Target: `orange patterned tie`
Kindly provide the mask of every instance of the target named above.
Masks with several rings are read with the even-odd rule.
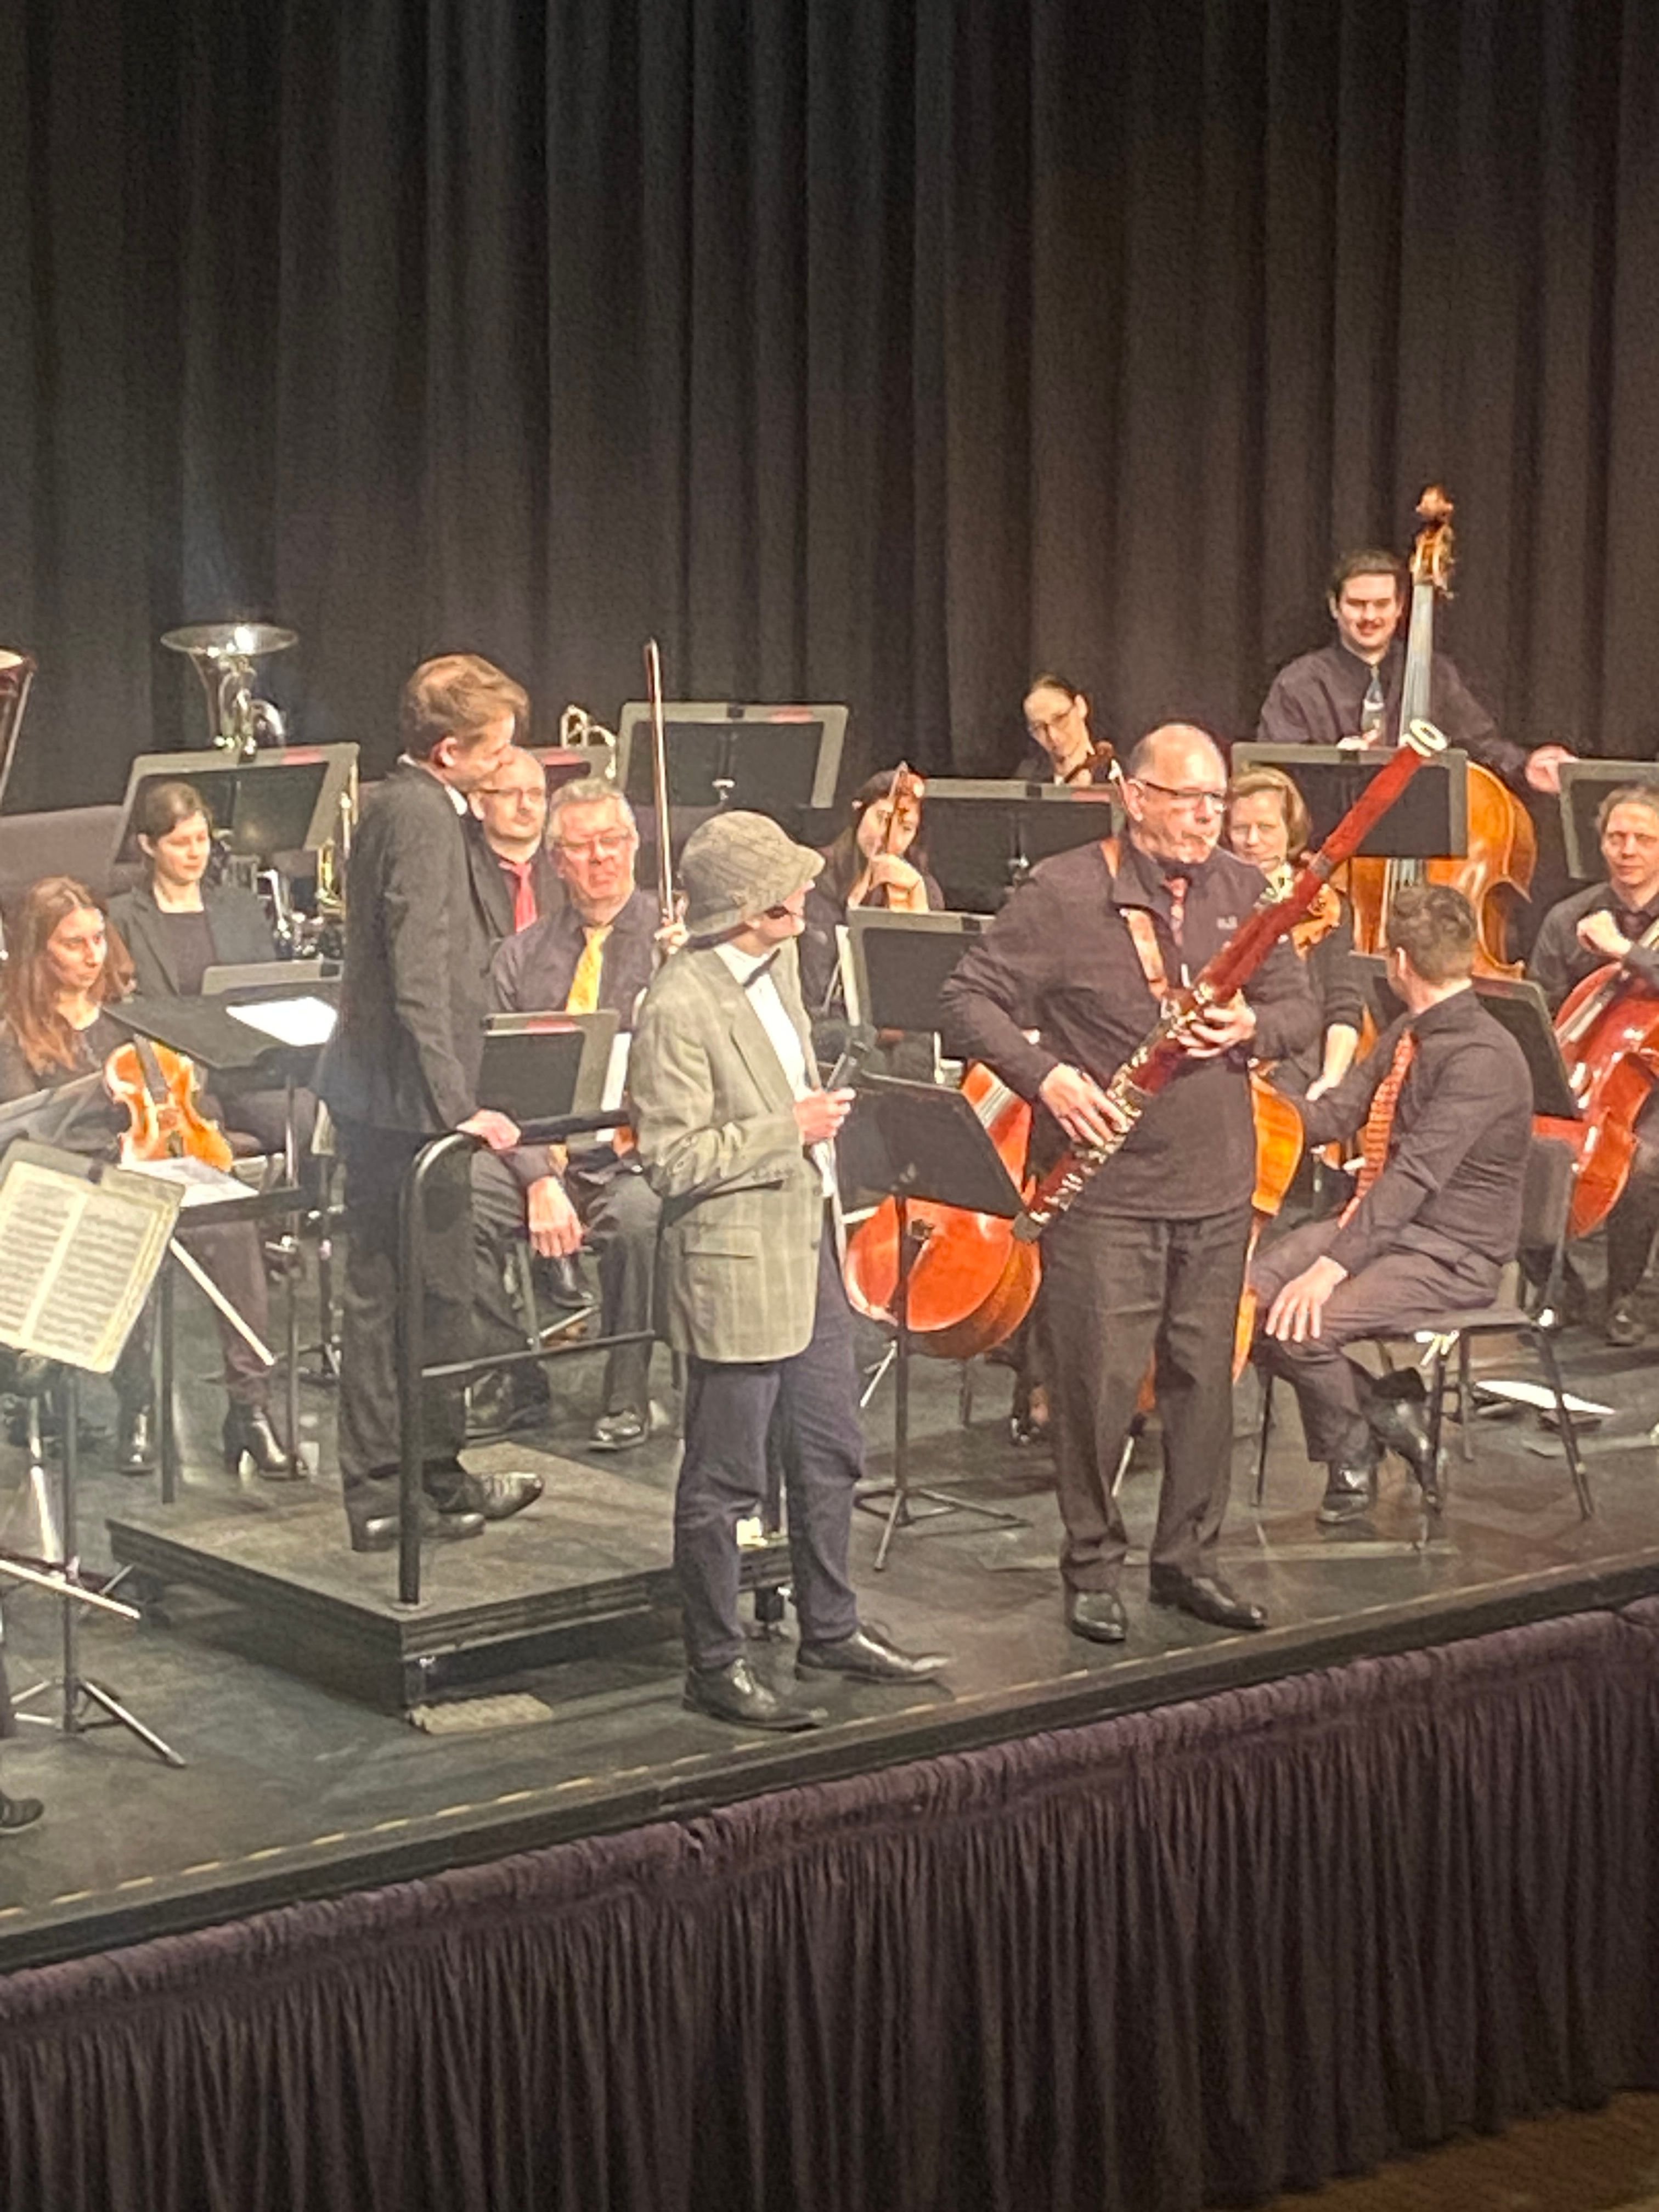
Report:
[[[1340,1217],[1339,1225],[1347,1224],[1386,1166],[1399,1095],[1417,1048],[1414,1032],[1408,1027],[1398,1039],[1388,1072],[1374,1094],[1361,1135],[1362,1163],[1352,1198]]]
[[[563,1012],[574,1014],[588,1014],[598,1011],[605,943],[611,933],[612,924],[584,927],[584,948],[576,966]]]

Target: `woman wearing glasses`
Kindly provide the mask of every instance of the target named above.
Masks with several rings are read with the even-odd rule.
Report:
[[[1033,677],[1023,705],[1029,748],[1013,771],[1018,780],[1085,788],[1113,781],[1117,775],[1111,745],[1097,744],[1090,727],[1090,703],[1085,695],[1066,678],[1047,671]]]

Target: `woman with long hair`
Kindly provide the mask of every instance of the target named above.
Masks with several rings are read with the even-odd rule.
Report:
[[[824,1015],[840,1006],[837,931],[854,908],[883,908],[893,911],[922,913],[944,908],[943,892],[928,871],[921,835],[925,786],[920,777],[907,777],[903,791],[895,799],[896,769],[884,769],[868,778],[852,796],[848,823],[824,853],[824,866],[807,893],[800,957],[801,994],[810,1016]]]
[[[131,991],[131,964],[93,895],[76,879],[60,876],[38,881],[26,894],[17,912],[0,990],[0,1103],[103,1074],[111,1054],[130,1037],[108,1011]],[[270,1423],[268,1373],[242,1335],[216,1309],[223,1346],[228,1406],[222,1434],[226,1462],[234,1470],[246,1454],[260,1474],[286,1477],[293,1467]],[[258,1336],[269,1334],[268,1297],[257,1234],[249,1223],[180,1229],[179,1237]],[[147,1474],[157,1464],[148,1316],[133,1331],[113,1376],[118,1408],[116,1462],[124,1473]],[[116,1158],[126,1125],[125,1110],[100,1087],[88,1084],[88,1105],[55,1133],[56,1142],[91,1155]]]

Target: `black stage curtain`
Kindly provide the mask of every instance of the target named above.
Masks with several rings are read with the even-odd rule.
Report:
[[[1659,2080],[1653,1976],[1659,1869],[1655,1780],[1659,1607],[1640,1618],[1598,1614],[1524,1628],[766,1800],[698,1820],[582,1844],[0,1982],[0,2183],[14,2212],[752,2212],[784,2204],[802,2212],[1170,2212],[1309,2185],[1448,2133]]]
[[[115,797],[136,748],[205,732],[192,677],[154,642],[174,622],[259,612],[295,625],[302,647],[271,679],[306,736],[360,740],[385,765],[397,684],[421,653],[471,644],[532,682],[545,735],[568,698],[603,714],[640,690],[639,640],[661,635],[672,696],[845,698],[855,709],[854,757],[985,773],[1011,763],[1027,672],[1055,663],[1091,688],[1100,727],[1121,738],[1174,711],[1244,731],[1275,664],[1323,636],[1322,582],[1334,551],[1356,541],[1405,542],[1422,483],[1443,476],[1461,500],[1464,584],[1442,635],[1516,736],[1646,755],[1659,735],[1659,13],[1644,0],[9,0],[1,9],[0,636],[43,663],[10,806]]]

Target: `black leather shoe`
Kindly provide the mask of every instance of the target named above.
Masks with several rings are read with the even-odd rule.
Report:
[[[226,1468],[232,1473],[238,1473],[244,1455],[251,1461],[256,1473],[272,1480],[306,1480],[306,1469],[283,1445],[271,1422],[268,1408],[261,1405],[246,1405],[233,1401],[228,1408],[222,1433]]]
[[[908,1654],[876,1630],[862,1625],[846,1638],[828,1644],[801,1643],[797,1656],[797,1672],[833,1672],[866,1681],[909,1683],[932,1679],[950,1663],[948,1656],[941,1653]]]
[[[441,1490],[436,1484],[431,1486],[431,1502],[442,1517],[477,1516],[489,1522],[503,1521],[528,1507],[542,1495],[544,1486],[541,1476],[525,1472],[483,1474],[457,1468],[451,1482]]]
[[[0,1833],[20,1830],[40,1820],[44,1809],[41,1801],[34,1798],[11,1798],[0,1791]]]
[[[688,1670],[683,1702],[686,1707],[714,1718],[739,1725],[777,1731],[799,1731],[823,1725],[829,1718],[827,1711],[780,1696],[755,1676],[746,1658],[740,1657],[720,1668]]]
[[[1433,1498],[1438,1491],[1425,1407],[1419,1396],[1380,1395],[1373,1396],[1365,1409],[1365,1418],[1373,1435],[1383,1448],[1395,1451],[1407,1463],[1427,1497]]]
[[[481,1534],[485,1526],[483,1514],[474,1511],[456,1510],[441,1513],[427,1501],[422,1504],[420,1524],[421,1540],[459,1540]],[[398,1539],[398,1517],[394,1512],[350,1521],[350,1547],[360,1553],[395,1550]]]
[[[148,1404],[118,1407],[115,1445],[115,1462],[118,1473],[139,1477],[155,1472],[159,1464],[159,1449],[153,1408]]]
[[[1376,1474],[1375,1460],[1358,1462],[1334,1462],[1330,1464],[1326,1490],[1316,1516],[1320,1526],[1334,1527],[1367,1517],[1376,1503]]]
[[[467,1395],[466,1435],[470,1441],[484,1441],[541,1425],[549,1416],[550,1399],[544,1384],[540,1390],[517,1379],[525,1370],[497,1370],[486,1374],[471,1387]]]
[[[1188,1575],[1164,1569],[1154,1571],[1150,1581],[1150,1599],[1156,1607],[1176,1607],[1204,1622],[1231,1629],[1253,1632],[1267,1629],[1269,1619],[1264,1608],[1239,1596],[1224,1581],[1216,1575]]]
[[[1114,1644],[1124,1643],[1127,1635],[1127,1620],[1121,1600],[1115,1591],[1071,1591],[1066,1597],[1066,1620],[1073,1634],[1095,1643]]]

